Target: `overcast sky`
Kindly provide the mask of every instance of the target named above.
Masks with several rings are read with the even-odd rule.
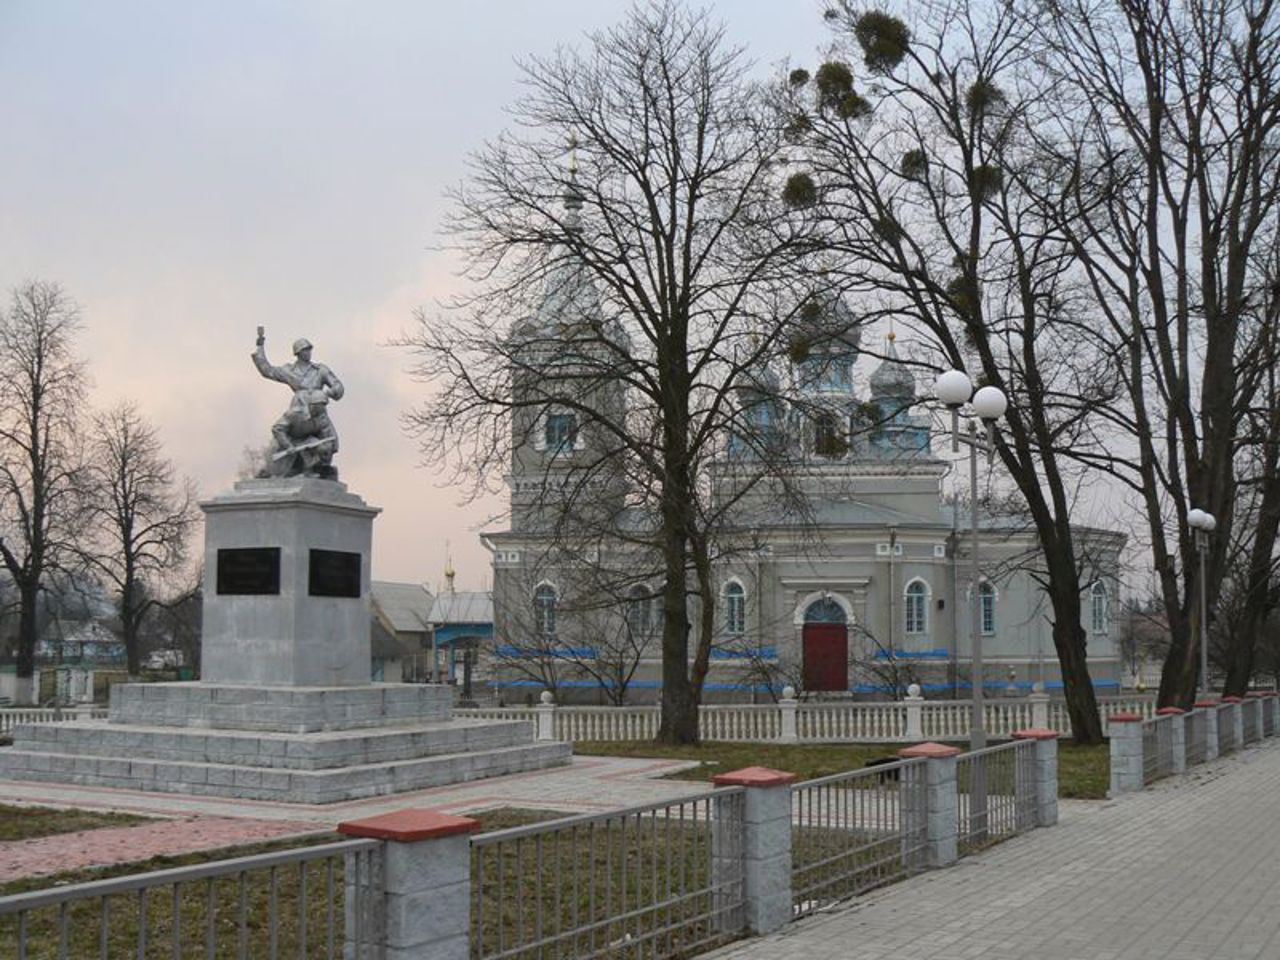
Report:
[[[550,51],[618,20],[629,4],[615,0],[336,2],[0,0],[0,291],[32,278],[58,281],[82,307],[95,406],[133,397],[158,427],[173,459],[209,496],[231,486],[245,445],[261,445],[288,399],[285,387],[259,379],[249,360],[257,325],[266,326],[268,357],[286,363],[291,341],[304,334],[347,386],[347,397],[330,408],[343,445],[337,463],[348,486],[385,511],[375,526],[373,572],[376,578],[439,583],[449,542],[461,587],[488,587],[490,562],[476,535],[501,503],[460,505],[461,491],[445,488],[399,428],[398,415],[423,397],[423,387],[405,376],[406,356],[381,344],[409,324],[412,308],[448,294],[457,282],[449,256],[436,251],[445,188],[464,177],[466,153],[505,127],[504,109],[518,95],[516,58]],[[766,73],[785,57],[809,64],[826,40],[819,3],[808,0],[721,0],[712,7]]]

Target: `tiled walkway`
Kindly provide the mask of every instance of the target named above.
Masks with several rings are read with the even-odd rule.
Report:
[[[792,923],[782,933],[745,941],[714,954],[715,960],[854,960],[865,957],[909,960],[1277,960],[1280,949],[1280,742],[1272,740],[1136,794],[1104,803],[1067,803],[1059,826],[1018,837],[954,867],[924,875],[855,900],[824,915]]]
[[[192,816],[124,827],[106,828],[0,843],[0,881],[39,876],[111,864],[259,842],[327,830],[327,825],[311,822],[280,820],[252,820],[235,818]]]
[[[568,766],[340,804],[316,806],[144,792],[0,779],[1,802],[118,811],[168,818],[152,823],[0,844],[0,881],[93,865],[123,862],[330,829],[340,822],[409,807],[428,807],[455,813],[475,811],[483,824],[483,810],[511,806],[570,812],[593,812],[666,800],[709,790],[710,784],[661,779],[666,774],[689,765],[685,762],[583,756],[574,758]]]

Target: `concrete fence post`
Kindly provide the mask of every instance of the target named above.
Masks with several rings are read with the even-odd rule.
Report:
[[[904,700],[906,715],[906,738],[911,741],[920,741],[924,739],[923,726],[923,712],[924,700],[919,685],[913,683],[908,687],[906,696]]]
[[[1204,748],[1203,753],[1205,762],[1216,759],[1219,755],[1218,742],[1218,705],[1216,701],[1209,700],[1197,701],[1193,704],[1194,708],[1203,712],[1203,722],[1200,726],[1204,737]]]
[[[1186,722],[1185,711],[1176,707],[1164,707],[1156,710],[1156,716],[1169,718],[1165,722],[1168,726],[1171,750],[1171,773],[1176,774],[1184,773],[1187,767],[1186,754]]]
[[[1280,707],[1280,698],[1275,691],[1268,691],[1263,693],[1262,699],[1263,719],[1263,736],[1275,736],[1277,732],[1277,707]]]
[[[555,713],[556,707],[553,694],[548,690],[544,690],[540,696],[540,702],[536,708],[537,713],[536,732],[536,739],[540,741],[549,741],[554,740]]]
[[[779,741],[783,743],[795,743],[799,741],[798,728],[798,705],[795,688],[789,685],[783,688],[782,697],[779,702],[781,720]]]
[[[959,748],[931,742],[927,742],[900,749],[897,754],[904,759],[924,758],[926,762],[924,768],[925,790],[920,800],[921,808],[905,810],[904,814],[917,824],[923,818],[925,837],[925,864],[930,867],[943,867],[955,863],[958,858],[958,836],[957,832],[958,808],[957,757],[961,752]]]
[[[1245,710],[1252,711],[1253,726],[1257,740],[1264,739],[1264,694],[1257,692],[1251,692],[1246,694],[1243,706]]]
[[[373,926],[381,940],[374,952],[388,960],[412,960],[428,956],[433,960],[469,960],[471,869],[469,834],[480,827],[479,820],[422,809],[409,809],[339,824],[338,832],[347,836],[379,839],[383,841],[383,921]],[[359,945],[347,943],[347,956],[363,956]],[[353,908],[354,894],[348,883],[346,902],[349,915]]]
[[[1031,705],[1032,716],[1031,729],[1044,730],[1050,729],[1049,712],[1050,696],[1042,691],[1035,691],[1028,698]]]
[[[1228,735],[1231,748],[1238,751],[1244,747],[1242,698],[1235,696],[1225,696],[1221,698],[1221,703],[1228,704],[1229,708],[1225,718],[1230,723]]]
[[[1136,713],[1119,712],[1111,715],[1108,721],[1110,744],[1110,783],[1109,796],[1117,796],[1124,793],[1140,791],[1144,784],[1142,716]]]
[[[1035,824],[1040,827],[1055,825],[1058,820],[1058,732],[1041,726],[1016,731],[1011,735],[1016,739],[1029,739],[1035,741],[1033,759],[1031,788],[1035,797]]]
[[[750,767],[712,777],[715,786],[740,786],[746,789],[741,841],[744,896],[744,922],[748,930],[756,934],[770,933],[786,925],[792,918],[791,785],[797,778],[796,774],[760,767]]]

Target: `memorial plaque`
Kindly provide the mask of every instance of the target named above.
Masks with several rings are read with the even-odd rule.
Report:
[[[361,554],[351,552],[312,549],[309,553],[309,578],[308,591],[310,596],[341,597],[357,598],[361,596]]]
[[[280,547],[238,548],[218,549],[217,554],[216,591],[218,595],[278,595],[280,591]]]

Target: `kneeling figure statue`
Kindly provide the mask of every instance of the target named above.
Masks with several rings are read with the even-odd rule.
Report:
[[[259,326],[253,361],[260,374],[265,378],[285,383],[293,390],[293,397],[286,411],[272,427],[272,445],[267,464],[257,475],[262,478],[301,476],[337,480],[337,471],[331,461],[338,448],[338,437],[326,410],[329,401],[342,399],[344,386],[326,365],[311,363],[312,344],[303,337],[293,343],[294,362],[279,367],[271,365],[265,354],[265,338],[263,328]]]

